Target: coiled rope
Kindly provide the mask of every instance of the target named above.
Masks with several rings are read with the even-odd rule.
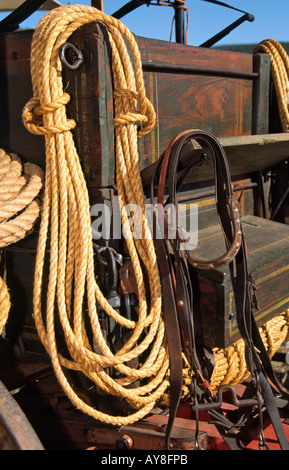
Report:
[[[250,372],[247,367],[245,356],[245,344],[243,338],[226,348],[214,348],[212,352],[214,356],[214,368],[210,380],[210,387],[216,393],[220,387],[224,385],[229,385],[234,386],[243,382],[250,377]],[[262,340],[270,358],[271,359],[280,347],[289,337],[289,308],[282,313],[274,317],[259,328]],[[182,399],[186,399],[190,394],[190,387],[191,381],[190,366],[184,358]],[[166,390],[159,403],[160,406],[169,406],[169,392]]]
[[[225,349],[220,349],[216,348],[213,350],[215,359],[215,365],[211,379],[211,387],[215,392],[220,386],[229,384],[233,386],[237,384],[241,383],[249,377],[250,373],[247,368],[245,357],[245,346],[244,341],[242,339]],[[260,333],[264,344],[270,358],[272,358],[281,345],[289,338],[289,308],[282,313],[271,319],[259,328]]]
[[[288,109],[289,99],[289,58],[284,48],[278,41],[271,39],[265,39],[255,48],[254,52],[263,52],[269,54],[271,58],[271,70],[274,86],[276,93],[281,124],[283,132],[289,132],[289,113]]]
[[[32,230],[40,212],[40,203],[38,197],[43,185],[43,171],[36,165],[29,163],[22,164],[16,155],[9,156],[3,149],[0,149],[0,249],[2,250],[9,245],[17,242],[25,237]],[[7,321],[10,309],[10,297],[7,286],[4,280],[0,276],[0,336]]]
[[[169,367],[164,325],[162,317],[161,285],[153,242],[147,235],[138,240],[131,236],[124,205],[134,203],[141,207],[143,234],[147,233],[148,227],[145,215],[145,203],[140,174],[137,144],[137,122],[144,124],[138,135],[143,135],[151,130],[155,123],[155,115],[153,107],[146,97],[139,51],[133,36],[122,23],[92,7],[81,5],[59,7],[45,15],[38,25],[33,36],[31,54],[31,72],[34,96],[25,107],[23,113],[23,123],[30,132],[45,135],[46,149],[46,180],[34,280],[34,317],[39,336],[51,358],[56,376],[64,391],[75,406],[92,417],[107,423],[118,425],[131,423],[146,415],[153,407],[170,383],[166,377]],[[93,249],[88,191],[71,131],[75,125],[74,121],[67,119],[65,105],[70,98],[63,89],[59,48],[78,27],[91,22],[100,22],[107,27],[112,53],[115,117],[116,178],[123,225],[128,250],[133,266],[138,289],[138,319],[134,322],[123,317],[112,308],[100,290],[95,278]],[[66,377],[64,368],[79,370],[105,392],[125,399],[137,410],[126,416],[112,416],[97,410],[83,401],[75,392]],[[131,330],[131,337],[116,354],[111,351],[102,333],[97,312],[97,304],[119,324]],[[41,298],[45,250],[50,243],[49,276],[44,319]],[[70,357],[65,357],[58,352],[55,331],[55,323],[58,315]],[[145,362],[135,369],[126,364],[132,359],[137,358],[146,351]],[[121,374],[120,378],[112,378],[107,370],[112,367]],[[144,385],[131,387],[138,379],[145,379]],[[145,289],[144,276],[148,278],[149,294]],[[89,336],[85,327],[88,321],[93,339]],[[43,117],[43,123],[39,123],[39,116]],[[95,352],[94,343],[100,353]]]

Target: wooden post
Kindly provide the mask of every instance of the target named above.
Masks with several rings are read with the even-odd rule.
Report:
[[[91,6],[96,8],[101,11],[103,11],[103,0],[91,0]]]

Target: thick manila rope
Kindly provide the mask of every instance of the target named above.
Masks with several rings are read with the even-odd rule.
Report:
[[[210,381],[210,387],[216,393],[220,387],[224,385],[234,386],[242,383],[250,377],[251,373],[247,367],[245,356],[245,344],[242,338],[227,348],[213,348],[214,362],[214,366]],[[265,324],[259,327],[260,335],[271,360],[275,353],[280,347],[289,337],[289,308],[266,322]],[[182,394],[184,401],[190,394],[190,387],[191,381],[190,366],[184,357],[184,363],[183,376],[184,380]],[[166,391],[159,402],[159,406],[169,406],[169,393]]]
[[[132,34],[122,23],[92,7],[80,5],[59,7],[45,15],[38,25],[33,36],[31,54],[31,72],[34,96],[23,109],[23,123],[29,131],[36,134],[45,135],[46,149],[46,180],[34,280],[34,315],[36,327],[41,340],[50,356],[57,379],[68,397],[77,408],[100,421],[116,425],[133,423],[148,414],[170,384],[167,377],[169,364],[164,325],[162,317],[161,284],[153,242],[148,235],[138,240],[131,236],[127,213],[123,209],[126,204],[138,204],[142,211],[143,234],[147,234],[148,227],[145,215],[145,203],[140,174],[137,144],[137,122],[144,124],[138,135],[143,135],[151,130],[155,123],[154,109],[146,97],[139,50]],[[107,26],[112,52],[115,116],[116,177],[123,225],[128,250],[133,266],[138,289],[138,318],[135,322],[124,318],[112,308],[100,290],[95,278],[93,249],[88,191],[71,131],[76,124],[67,118],[65,106],[70,96],[64,92],[61,73],[62,67],[59,57],[59,49],[77,28],[90,22],[99,22]],[[125,399],[137,410],[126,416],[113,416],[95,409],[80,399],[67,379],[63,368],[79,370],[105,392]],[[97,302],[117,323],[131,330],[131,337],[116,354],[111,351],[102,333],[97,312]],[[41,300],[45,251],[49,241],[50,245],[49,276],[44,316]],[[70,357],[63,357],[56,347],[55,322],[58,314]],[[138,358],[145,351],[147,355],[145,362],[135,369],[126,365],[131,359]],[[141,264],[145,266],[149,287],[149,296],[145,290]],[[121,374],[121,378],[115,379],[108,374],[110,366]],[[84,324],[89,320],[93,340],[89,340]],[[144,378],[143,385],[131,387],[135,382]],[[36,122],[35,115],[43,117],[43,125]]]
[[[8,246],[16,243],[28,235],[34,227],[35,223],[39,216],[40,210],[39,195],[43,185],[43,171],[36,165],[29,163],[22,164],[19,158],[14,155],[9,155],[2,149],[0,149],[0,251]],[[0,336],[8,319],[10,308],[10,297],[7,286],[4,280],[0,276]]]
[[[243,339],[240,339],[231,346],[225,349],[215,348],[213,350],[215,361],[215,366],[212,375],[210,384],[213,390],[217,391],[220,386],[225,385],[231,385],[233,386],[243,382],[250,376],[245,359],[245,344]],[[270,358],[271,359],[280,347],[289,337],[289,308],[287,310],[269,320],[263,325],[259,327],[259,329],[262,340]]]

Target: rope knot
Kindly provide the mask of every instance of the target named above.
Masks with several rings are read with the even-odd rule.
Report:
[[[149,121],[148,120],[147,116],[137,113],[129,112],[125,114],[119,114],[114,120],[115,127],[116,126],[130,124],[136,123],[139,122],[147,123]]]
[[[43,115],[52,114],[57,110],[65,106],[69,102],[70,98],[69,94],[63,92],[63,95],[58,97],[54,102],[48,103],[40,106],[40,100],[36,97],[32,98],[25,106],[22,113],[22,117],[23,123],[27,130],[32,133],[38,135],[44,135],[67,132],[74,128],[76,125],[75,120],[69,119],[64,122],[47,126],[44,125],[42,117]]]
[[[150,101],[146,97],[145,99],[146,107],[145,112],[139,111],[136,108],[136,104],[131,102],[131,100],[140,100],[140,94],[134,90],[124,89],[119,89],[114,92],[114,99],[129,99],[129,104],[132,110],[126,113],[121,113],[117,115],[114,119],[114,123],[115,127],[119,126],[123,126],[129,124],[133,124],[140,123],[145,124],[138,132],[138,136],[142,136],[150,132],[155,124],[156,118],[154,108]]]

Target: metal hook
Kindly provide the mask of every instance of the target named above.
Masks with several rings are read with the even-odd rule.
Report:
[[[78,69],[84,62],[84,58],[82,53],[74,44],[67,42],[60,47],[59,54],[60,59],[63,65],[67,68],[74,71]],[[68,60],[68,57],[70,53],[70,58],[72,62]]]

